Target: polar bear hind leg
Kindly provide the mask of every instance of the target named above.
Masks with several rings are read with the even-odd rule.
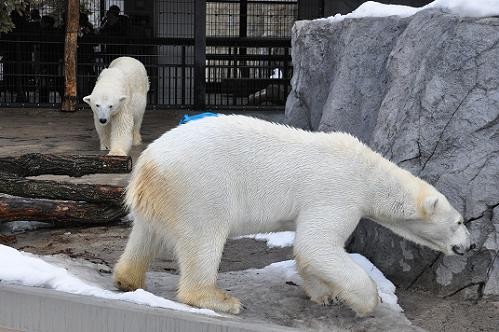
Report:
[[[180,272],[180,277],[177,296],[181,302],[191,305],[226,312],[237,313],[241,310],[239,300],[227,294],[216,286],[217,273],[224,246],[229,233],[230,223],[227,216],[225,221],[222,213],[210,213],[201,199],[188,202],[189,193],[185,191],[185,182],[183,177],[175,172],[174,168],[161,167],[151,160],[148,150],[144,151],[136,165],[128,186],[125,201],[135,219],[134,226],[124,253],[115,268],[115,284],[121,289],[133,289],[143,285],[144,273],[158,246],[157,241],[161,244],[160,249],[166,246],[174,248]],[[216,220],[216,224],[207,221]]]
[[[177,296],[180,301],[187,304],[202,308],[208,308],[216,311],[227,312],[237,315],[240,311],[240,301],[234,297],[217,287],[216,282],[218,269],[227,235],[207,231],[199,230],[196,232],[192,232],[193,236],[185,236],[177,240],[176,247],[176,254],[180,269],[180,278]]]
[[[140,288],[144,289],[145,285],[145,274],[149,267],[151,261],[157,253],[160,242],[154,230],[151,226],[140,219],[136,217],[124,252],[114,268],[113,278],[115,286],[119,289],[125,291],[132,291]]]

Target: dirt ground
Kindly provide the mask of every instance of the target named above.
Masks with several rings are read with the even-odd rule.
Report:
[[[27,109],[0,109],[0,156],[17,155],[30,152],[99,154],[97,137],[93,125],[92,114],[89,110],[72,113],[60,113],[55,111]],[[94,263],[102,264],[104,273],[108,273],[123,250],[130,228],[127,222],[115,225],[84,228],[42,229],[16,234],[17,242],[11,246],[30,252],[43,255],[63,254],[73,258],[82,258]],[[474,303],[452,298],[443,299],[425,291],[397,289],[399,302],[409,320],[415,325],[430,331],[499,331],[499,301],[485,300]],[[268,249],[265,243],[250,239],[228,240],[220,268],[221,272],[236,271],[252,268],[261,268],[274,262],[290,259],[292,255],[290,248],[278,249]],[[143,127],[144,146],[132,150],[132,158],[136,159],[141,150],[149,143],[170,128],[176,125],[182,116],[179,112],[154,110],[146,112]],[[125,184],[129,175],[96,175],[73,179],[63,177],[45,176],[52,179],[57,178],[69,181],[115,184]],[[170,254],[166,254],[153,263],[152,271],[176,273],[176,266]]]

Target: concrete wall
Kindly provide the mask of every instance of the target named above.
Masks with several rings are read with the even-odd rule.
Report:
[[[246,323],[236,318],[218,318],[144,306],[113,300],[107,300],[70,294],[39,288],[9,285],[0,283],[0,332],[7,330],[20,331],[55,332],[97,332],[101,331],[112,332],[145,331],[150,332],[161,331],[176,332],[195,331],[218,332],[246,332],[253,331],[264,332],[299,331],[295,329],[269,325]]]

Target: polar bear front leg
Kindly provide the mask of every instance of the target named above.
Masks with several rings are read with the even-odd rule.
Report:
[[[147,97],[145,95],[143,96],[138,95],[134,97],[136,105],[135,103],[136,110],[134,114],[133,137],[133,143],[132,141],[133,146],[141,145],[142,141],[142,140],[140,132],[144,114],[147,101]]]
[[[299,273],[303,279],[304,282],[303,287],[306,293],[310,298],[314,302],[325,306],[330,304],[331,302],[335,302],[336,298],[338,294],[332,290],[332,288],[318,277],[308,272],[304,269],[300,269],[301,264],[297,263],[299,269]],[[296,257],[297,261],[300,258]]]
[[[110,146],[110,130],[109,126],[102,126],[96,118],[94,116],[94,121],[96,130],[99,138],[100,146],[100,150],[104,151],[105,150],[109,150]]]
[[[157,253],[159,245],[157,236],[151,226],[136,217],[124,252],[115,266],[113,270],[113,280],[116,287],[121,290],[126,291],[132,291],[140,288],[144,289],[145,285],[145,275],[151,261]]]
[[[142,142],[142,140],[140,132],[140,125],[135,124],[133,130],[133,139],[132,144],[133,146],[137,146],[141,144]]]
[[[315,276],[330,288],[330,298],[337,298],[348,305],[361,317],[365,316],[374,310],[379,301],[376,284],[360,266],[353,261],[343,247],[345,241],[358,223],[358,219],[347,213],[332,211],[333,214],[323,215],[316,213],[301,216],[297,222],[297,226],[294,250],[299,271],[305,271],[307,275]],[[313,300],[321,302],[325,295],[324,289],[316,284],[310,285],[310,278],[304,286],[308,288],[307,292]]]
[[[110,146],[110,151],[108,155],[123,156],[127,156],[131,149],[132,145],[133,133],[132,134],[133,126],[133,120],[130,116],[130,119],[122,120],[124,119],[116,119],[117,121],[112,123],[113,126],[111,131]]]
[[[234,297],[217,287],[216,283],[218,268],[221,258],[223,249],[226,239],[226,234],[218,234],[221,232],[204,232],[199,230],[190,236],[184,236],[177,240],[176,249],[177,256],[180,269],[180,278],[177,296],[181,302],[198,307],[212,309],[216,311],[225,312],[236,314],[240,313],[240,301]]]

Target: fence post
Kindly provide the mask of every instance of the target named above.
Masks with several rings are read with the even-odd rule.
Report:
[[[77,53],[77,41],[79,25],[79,0],[67,0],[65,44],[64,51],[64,95],[61,107],[61,111],[76,111],[77,95],[77,79],[76,75]]]
[[[206,64],[206,0],[195,0],[194,11],[194,83],[194,108],[197,110],[202,110],[205,106],[206,84],[205,72]]]
[[[239,37],[243,39],[247,37],[247,17],[248,19],[247,13],[248,5],[247,0],[240,0],[240,12],[239,33]],[[245,59],[239,62],[241,77],[248,78],[249,76],[249,68],[246,67],[247,63]],[[239,55],[247,55],[247,50],[244,46],[239,49]]]

